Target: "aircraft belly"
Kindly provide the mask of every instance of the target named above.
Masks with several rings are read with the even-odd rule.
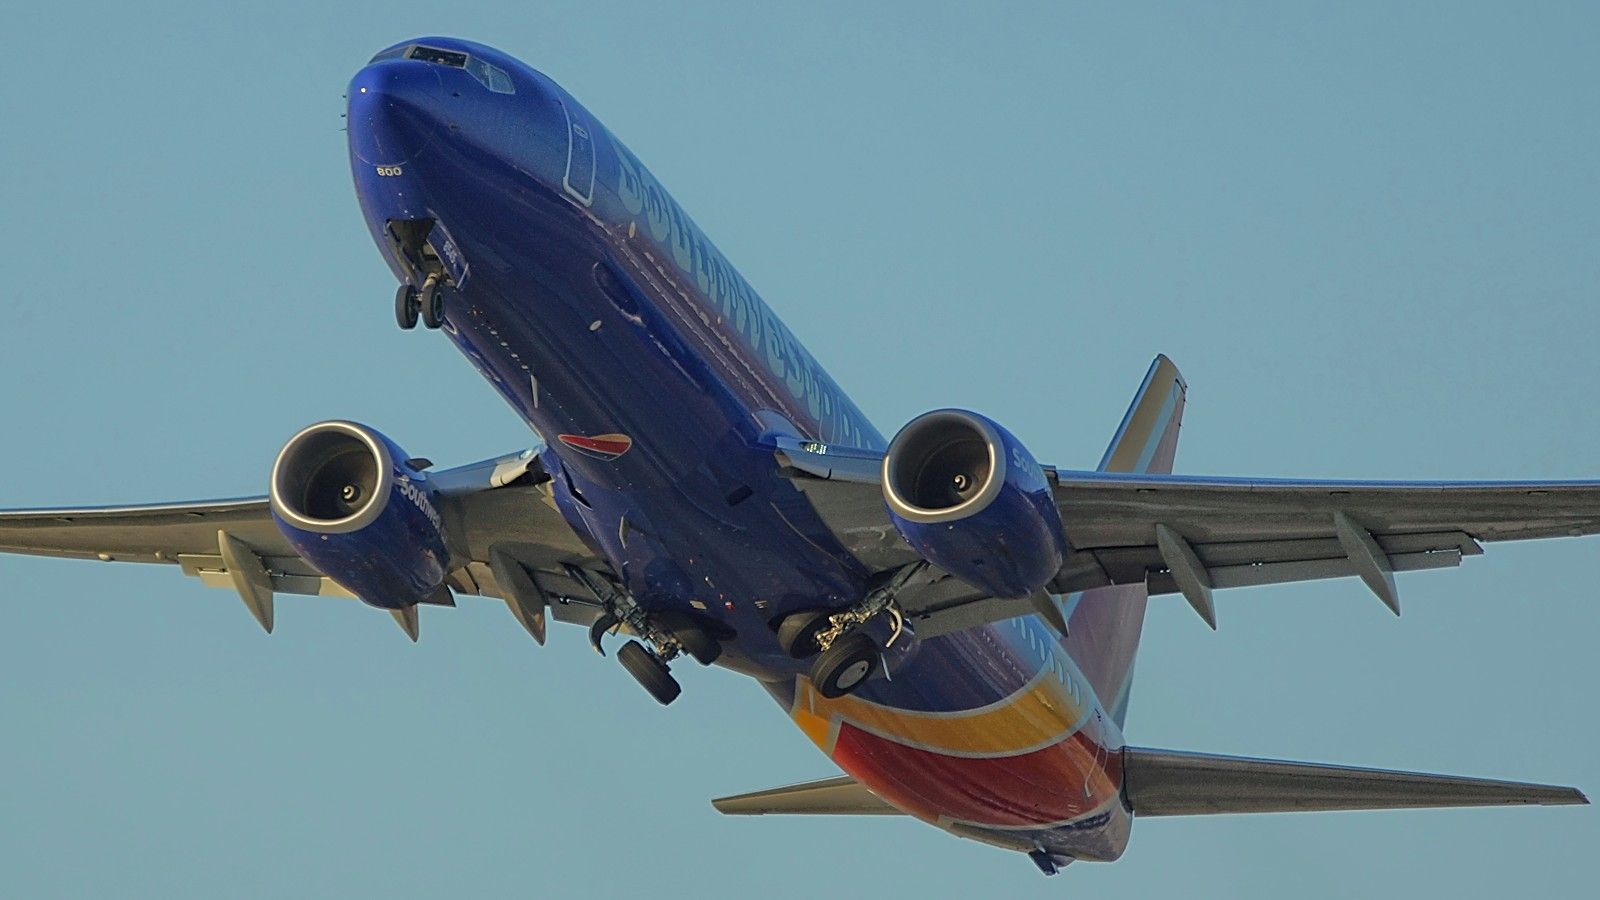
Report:
[[[796,664],[778,649],[770,622],[791,609],[845,604],[860,596],[868,573],[836,541],[801,493],[776,474],[776,459],[756,442],[771,420],[758,415],[760,399],[725,381],[643,287],[623,280],[606,239],[559,199],[507,187],[481,196],[457,192],[431,210],[471,262],[471,276],[447,306],[445,334],[545,442],[546,465],[556,477],[556,501],[646,607],[680,609],[717,620],[738,635],[727,662],[764,678],[790,673]]]
[[[1106,714],[1086,675],[1044,623],[1028,617],[919,641],[888,679],[877,679],[852,696],[832,700],[822,697],[803,675],[769,689],[799,727],[843,770],[900,810],[968,837],[1020,848],[1035,845],[1083,859],[1115,859],[1124,848],[1131,821],[1121,798],[1120,732]]]

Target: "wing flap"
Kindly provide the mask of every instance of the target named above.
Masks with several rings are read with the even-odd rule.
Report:
[[[711,803],[717,811],[729,815],[898,815],[903,813],[848,776],[831,778],[715,799]]]
[[[1124,793],[1136,816],[1162,816],[1313,811],[1401,809],[1513,805],[1587,805],[1588,799],[1576,788],[1463,777],[1147,749],[1129,747],[1123,750]]]

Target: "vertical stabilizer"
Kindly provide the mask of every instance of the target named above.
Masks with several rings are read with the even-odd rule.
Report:
[[[1142,584],[1097,589],[1084,592],[1078,599],[1072,622],[1075,637],[1081,629],[1086,639],[1083,652],[1093,658],[1085,668],[1101,700],[1120,727],[1125,721],[1133,664],[1145,614],[1146,592]],[[1113,437],[1098,467],[1100,471],[1132,473],[1170,474],[1173,468],[1187,387],[1175,364],[1164,355],[1155,358]]]

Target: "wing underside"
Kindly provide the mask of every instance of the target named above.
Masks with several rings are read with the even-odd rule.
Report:
[[[1207,608],[1214,589],[1358,576],[1386,605],[1399,612],[1394,573],[1456,566],[1491,542],[1600,534],[1600,481],[1390,482],[1219,478],[1073,471],[1047,468],[1070,551],[1050,590],[1058,595],[1112,585],[1146,583],[1151,595],[1182,593],[1199,609]],[[832,447],[821,454],[800,444],[780,444],[775,451],[795,484],[810,498],[841,543],[873,567],[888,570],[917,559],[889,522],[879,487],[880,454]],[[911,621],[927,621],[934,633],[1029,613],[1029,602],[991,599],[947,577],[906,592],[901,601]]]
[[[349,592],[296,554],[274,525],[266,497],[251,498],[131,507],[0,511],[0,552],[64,558],[174,565],[208,585],[237,591],[263,627],[272,630],[272,594],[352,597]],[[587,624],[597,615],[586,587],[569,576],[566,565],[594,568],[600,566],[552,505],[547,483],[533,453],[525,452],[439,472],[435,477],[450,533],[451,567],[447,582],[450,591],[435,602],[448,602],[452,593],[506,598],[526,626],[531,592],[542,613],[547,603],[555,618]],[[512,563],[528,575],[522,604],[496,578],[497,565],[503,574]],[[529,628],[542,638],[542,625]]]

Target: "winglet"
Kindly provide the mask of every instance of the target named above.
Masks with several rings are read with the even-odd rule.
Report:
[[[1157,355],[1098,466],[1100,471],[1163,474],[1172,472],[1187,390],[1184,379],[1174,363],[1164,355]]]

